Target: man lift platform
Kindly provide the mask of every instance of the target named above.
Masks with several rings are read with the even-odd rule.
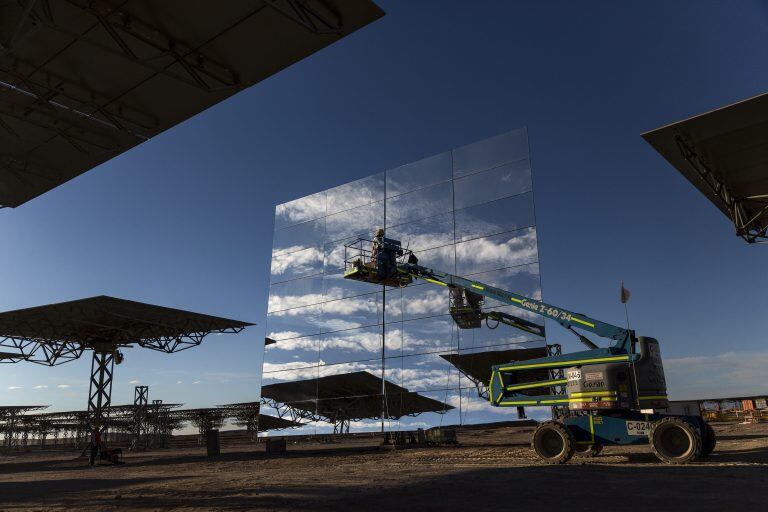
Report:
[[[379,230],[374,240],[359,239],[345,246],[345,278],[392,287],[405,287],[417,279],[450,289],[450,314],[461,329],[481,328],[483,319],[489,328],[496,328],[500,323],[544,337],[544,330],[541,326],[506,313],[483,310],[483,299],[492,299],[553,320],[579,338],[588,350],[493,366],[489,389],[490,404],[497,407],[566,406],[568,412],[564,417],[540,424],[532,436],[532,449],[547,463],[565,463],[577,452],[595,456],[606,445],[650,444],[655,455],[664,462],[674,464],[687,463],[708,455],[715,449],[716,439],[713,429],[699,416],[669,415],[655,411],[668,409],[666,384],[658,341],[648,337],[637,337],[633,331],[502,289],[419,265],[418,259],[398,241],[384,237],[384,230]],[[564,370],[564,377],[528,382],[518,381],[519,373],[533,369]],[[611,346],[601,348],[580,331],[611,340]],[[567,396],[552,394],[553,386],[566,386]]]

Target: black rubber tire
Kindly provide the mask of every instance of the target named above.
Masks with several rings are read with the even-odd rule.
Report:
[[[649,443],[656,457],[663,462],[670,464],[686,464],[699,458],[702,450],[702,439],[698,429],[682,418],[668,417],[653,423],[649,437]]]
[[[603,445],[599,443],[595,443],[591,444],[576,444],[574,448],[575,454],[577,456],[590,458],[599,455],[603,449]]]
[[[700,457],[705,457],[709,456],[714,450],[716,446],[717,440],[716,435],[713,429],[710,424],[705,422],[704,427],[702,433],[702,445]]]
[[[534,432],[532,436],[531,446],[534,452],[545,462],[549,464],[562,464],[567,462],[572,458],[574,451],[575,441],[571,432],[566,426],[559,422],[553,421],[548,421],[540,424]]]

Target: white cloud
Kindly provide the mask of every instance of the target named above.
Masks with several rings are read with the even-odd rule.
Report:
[[[16,390],[23,389],[23,387],[21,386],[12,385],[7,388],[9,390]]]
[[[310,272],[314,269],[319,269],[323,261],[323,252],[316,248],[310,248],[306,249],[301,246],[288,248],[290,252],[285,254],[281,254],[273,257],[271,267],[271,276],[281,276],[290,270],[292,274],[298,274]]]
[[[177,379],[176,384],[182,384],[184,383],[180,380],[178,380]]]
[[[191,383],[193,384],[197,384],[201,383],[201,380],[196,380]]]
[[[290,222],[298,222],[323,216],[326,211],[326,195],[323,192],[278,205],[276,208],[276,219],[284,219]]]
[[[374,371],[375,365],[364,363],[356,362],[327,365],[321,359],[319,367],[313,363],[300,361],[296,361],[285,363],[274,363],[264,362],[263,371],[265,381],[286,381],[303,380],[333,375],[348,373],[365,370]]]
[[[536,230],[532,228],[525,230],[519,235],[502,242],[497,238],[483,238],[455,245],[457,260],[462,261],[464,265],[470,268],[481,266],[485,268],[493,268],[489,265],[497,264],[501,267],[514,266],[534,262],[538,259]]]
[[[34,389],[44,389],[48,388],[48,385],[37,385],[32,388]]]
[[[66,389],[70,387],[70,385],[68,384],[61,384],[57,385],[57,388],[62,389]]]
[[[142,383],[140,382],[142,381],[135,379],[130,381],[129,380],[129,384],[134,384],[134,385]]]

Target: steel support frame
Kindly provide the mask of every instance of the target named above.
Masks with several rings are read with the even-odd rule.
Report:
[[[147,449],[147,412],[149,390],[148,386],[136,386],[134,395],[133,428],[133,439],[131,447],[134,450]]]
[[[758,219],[768,212],[768,197],[742,198],[734,195],[715,175],[710,167],[697,152],[695,146],[681,135],[676,133],[675,141],[682,157],[707,185],[710,189],[726,206],[729,212],[737,234],[748,243],[768,243],[768,224],[763,223]]]
[[[172,430],[169,426],[169,410],[168,406],[164,406],[162,400],[153,400],[152,405],[153,417],[151,418],[152,430],[152,435],[149,442],[152,448],[166,448],[168,436]]]
[[[306,410],[293,407],[289,404],[280,402],[270,398],[262,397],[262,403],[267,406],[275,410],[277,415],[281,419],[285,419],[287,416],[291,421],[299,423],[303,421],[326,421],[326,418],[323,418]]]
[[[333,434],[349,434],[351,422],[349,418],[345,419],[338,420],[333,423]]]
[[[115,352],[93,351],[91,371],[88,404],[87,408],[89,425],[91,429],[98,428],[104,437],[108,431],[109,409],[111,405],[111,395],[113,379],[113,373],[115,358]]]

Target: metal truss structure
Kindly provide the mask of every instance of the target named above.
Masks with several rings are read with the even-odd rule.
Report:
[[[165,403],[161,400],[148,401],[148,386],[136,386],[134,404],[112,406],[103,413],[108,418],[110,444],[136,450],[168,448],[173,431],[183,428],[188,422],[198,428],[200,444],[204,441],[207,430],[223,428],[230,419],[232,424],[243,427],[250,433],[252,441],[256,441],[258,431],[297,427],[301,424],[259,414],[260,402],[239,403],[199,409],[178,409],[182,404]],[[91,432],[91,413],[87,411],[40,412],[49,406],[0,406],[0,429],[1,447],[4,451],[39,449],[83,449],[89,445]]]
[[[295,404],[282,402],[268,397],[262,397],[262,404],[274,410],[279,419],[287,420],[299,426],[309,423],[317,422],[328,423],[333,426],[333,433],[349,433],[351,423],[366,420],[378,420],[382,419],[380,414],[368,415],[350,416],[348,412],[333,414],[323,414],[316,410],[307,409],[307,403]],[[383,395],[373,395],[361,397],[348,397],[347,401],[350,409],[354,409],[355,402],[370,401],[381,403]],[[404,417],[416,417],[426,411],[416,411],[400,414],[389,414],[383,419],[392,420],[397,420]],[[439,414],[443,414],[454,407],[447,405],[444,409],[429,411]],[[397,397],[387,396],[387,400],[391,402]],[[395,409],[391,407],[387,409]]]
[[[3,441],[2,446],[4,450],[11,450],[18,446],[26,446],[30,434],[33,430],[34,426],[27,421],[27,412],[42,410],[48,407],[43,405],[30,405],[28,406],[0,406],[0,432],[3,436]]]
[[[208,431],[221,429],[224,425],[228,415],[227,409],[216,407],[211,408],[204,408],[184,410],[173,411],[172,416],[178,421],[187,421],[197,428],[199,433],[198,444],[202,446],[205,442],[206,436]]]
[[[711,192],[724,204],[734,225],[737,235],[749,243],[768,243],[768,224],[765,219],[768,214],[768,196],[762,195],[751,197],[741,197],[731,191],[730,187],[718,178],[718,173],[714,171],[697,151],[694,144],[678,133],[674,139],[681,156],[698,175]]]
[[[768,144],[765,133],[768,128],[768,92],[643,133],[643,138],[732,222],[736,234],[748,243],[768,243],[768,180],[766,150]]]
[[[14,347],[28,361],[51,366],[60,364],[79,358],[85,350],[93,350],[88,403],[88,426],[92,429],[97,426],[106,435],[108,431],[114,365],[122,362],[123,356],[120,348],[137,346],[167,353],[173,353],[199,345],[208,334],[215,333],[238,333],[251,324],[233,320],[109,297],[101,296],[80,300],[0,313],[0,345]]]
[[[335,423],[334,421],[316,414],[311,411],[304,408],[293,407],[290,403],[285,403],[269,397],[262,397],[262,404],[276,411],[277,417],[281,419],[287,419],[292,422],[301,423],[320,421]]]
[[[0,187],[0,205],[15,207],[152,137],[228,97],[264,79],[384,15],[370,0],[351,2],[332,0],[268,0],[211,4],[167,0],[160,3],[141,0],[18,0],[3,2],[0,29],[0,171],[7,187]]]
[[[226,410],[228,417],[232,419],[232,423],[237,426],[244,427],[251,434],[254,441],[259,431],[260,401],[252,402],[236,403],[217,406],[220,409]]]
[[[88,405],[88,416],[91,422],[91,428],[95,429],[99,429],[107,433],[107,428],[110,408],[114,366],[116,355],[120,353],[115,350],[111,352],[94,351],[92,358]]]

